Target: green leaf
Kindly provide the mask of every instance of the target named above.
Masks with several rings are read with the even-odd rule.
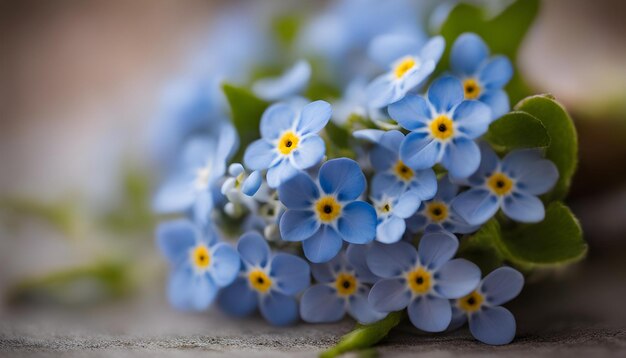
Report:
[[[260,138],[259,127],[262,114],[270,104],[256,97],[252,92],[247,89],[224,83],[222,88],[229,104],[231,109],[233,123],[238,133],[240,141],[239,152],[235,155],[234,160],[239,161],[241,160],[246,147],[254,140]]]
[[[567,207],[559,202],[553,202],[547,207],[545,219],[541,223],[521,225],[511,230],[502,230],[501,243],[512,261],[534,266],[541,265],[548,265],[563,264],[579,260],[584,257],[587,251],[587,245],[582,236],[582,230],[578,221]]]
[[[344,353],[352,351],[365,349],[373,346],[387,336],[390,330],[399,324],[405,316],[404,311],[391,312],[388,316],[380,321],[367,325],[357,325],[356,329],[342,337],[338,344],[320,354],[320,358],[329,358],[336,357]]]
[[[292,14],[284,14],[275,18],[272,23],[272,29],[279,43],[287,48],[289,48],[293,43],[298,34],[302,24],[302,19],[298,15]]]
[[[524,148],[547,147],[550,143],[550,138],[545,127],[540,120],[525,112],[517,111],[513,111],[492,122],[487,133],[484,137],[492,146],[503,151],[508,151],[519,148]]]
[[[573,122],[563,107],[551,97],[543,95],[537,95],[525,99],[518,103],[514,109],[528,113],[542,122],[550,137],[550,144],[546,150],[546,157],[552,161],[557,167],[559,171],[559,179],[554,189],[544,197],[547,201],[554,200],[562,200],[566,195],[569,189],[572,177],[576,170],[578,159],[578,142],[576,130]]]
[[[498,245],[498,240],[500,236],[500,226],[496,219],[492,219],[483,225],[479,231],[472,235],[461,241],[460,247],[458,252],[458,256],[466,259],[478,265],[482,273],[488,273],[501,266],[502,266],[504,258]]]
[[[528,29],[533,22],[538,12],[539,6],[539,0],[518,0],[495,17],[489,18],[484,10],[474,5],[463,3],[456,6],[449,14],[441,29],[441,34],[446,40],[447,48],[440,63],[438,71],[440,73],[448,66],[450,49],[453,43],[459,35],[465,32],[474,32],[481,36],[489,46],[492,54],[502,54],[508,56],[515,65],[519,47]],[[517,68],[513,77],[506,88],[512,102],[515,103],[529,94],[528,86],[523,81]]]

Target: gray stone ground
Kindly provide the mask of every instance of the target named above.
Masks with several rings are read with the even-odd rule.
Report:
[[[67,310],[25,307],[12,309],[0,317],[0,356],[15,357],[44,356],[120,356],[124,357],[147,356],[162,356],[183,357],[201,355],[205,356],[262,357],[296,356],[313,357],[323,349],[334,344],[340,336],[352,328],[353,323],[348,320],[332,325],[300,325],[284,329],[267,326],[259,317],[242,320],[225,319],[218,311],[200,315],[184,314],[172,311],[159,293],[144,298],[96,307]],[[512,344],[502,347],[490,347],[474,341],[465,329],[449,334],[434,335],[419,333],[406,324],[399,327],[377,349],[382,356],[422,356],[443,357],[499,355],[512,357],[523,356],[626,356],[626,310],[624,306],[626,262],[620,258],[620,251],[614,254],[596,257],[555,277],[542,277],[527,287],[520,297],[509,306],[518,319],[518,336]]]

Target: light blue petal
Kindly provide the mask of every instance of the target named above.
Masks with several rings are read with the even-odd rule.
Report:
[[[267,141],[273,141],[278,139],[285,130],[293,129],[297,117],[293,108],[289,105],[285,103],[276,103],[266,109],[262,116],[260,124],[261,137]]]
[[[369,302],[376,311],[383,312],[390,312],[402,310],[408,306],[411,298],[411,293],[407,286],[406,282],[402,279],[382,279],[374,284],[369,294],[368,299]]]
[[[301,258],[294,255],[283,253],[279,253],[274,256],[271,263],[270,274],[276,284],[277,289],[282,293],[288,295],[295,295],[306,288],[310,285],[310,269],[308,263]]]
[[[344,300],[339,297],[334,289],[326,285],[320,285],[315,285],[307,289],[302,296],[300,304],[300,314],[303,320],[310,323],[329,323],[339,321],[345,314],[345,305]]]
[[[513,75],[513,68],[509,59],[504,56],[494,56],[482,65],[479,71],[479,81],[487,90],[501,89],[509,82]]]
[[[389,130],[380,138],[379,145],[387,149],[393,153],[397,155],[399,152],[399,148],[401,143],[404,139],[404,134],[398,130]]]
[[[244,168],[242,164],[238,163],[233,163],[229,165],[228,170],[228,174],[231,176],[235,177],[244,172]]]
[[[365,188],[366,182],[365,177],[356,161],[345,158],[339,158],[328,161],[322,165],[319,171],[319,182],[322,189],[326,194],[332,194],[336,195],[339,201],[349,201],[357,199],[361,195]]]
[[[299,173],[298,174],[278,188],[279,199],[288,209],[309,209],[312,205],[319,197],[319,191],[316,184],[313,181],[306,173]]]
[[[411,323],[417,328],[427,332],[442,332],[449,326],[452,316],[452,311],[450,303],[448,299],[426,295],[424,296],[420,296],[411,302],[411,303],[408,307],[408,313]]]
[[[332,114],[332,109],[330,103],[320,100],[307,104],[302,110],[299,122],[297,128],[297,132],[303,135],[310,133],[317,133],[323,129],[329,121]]]
[[[435,290],[442,296],[449,299],[456,299],[465,296],[477,288],[481,278],[481,273],[479,268],[474,264],[464,259],[454,259],[444,264],[437,270],[436,277],[436,283]]]
[[[284,326],[293,324],[298,321],[298,305],[296,299],[293,297],[276,292],[271,292],[271,293],[262,297],[260,304],[260,310],[263,317],[270,323],[277,326]]]
[[[358,294],[351,296],[348,300],[348,311],[351,316],[357,321],[361,324],[369,324],[378,321],[387,316],[387,312],[380,312],[375,310],[372,305],[368,300],[369,290],[365,290],[364,295]]]
[[[291,162],[295,168],[302,170],[309,168],[320,162],[323,158],[325,154],[325,144],[321,137],[317,135],[309,135],[304,137],[298,145],[298,148],[292,153]]]
[[[482,102],[488,105],[491,109],[492,117],[492,121],[497,119],[501,117],[510,111],[510,103],[509,98],[507,94],[504,90],[494,90],[483,94],[479,99]]]
[[[444,231],[438,231],[436,232],[428,233],[424,234],[419,243],[418,248],[418,253],[421,264],[432,270],[436,270],[451,259],[457,251],[459,244],[457,239],[454,235]]]
[[[286,158],[285,158],[269,169],[266,176],[267,182],[269,187],[274,189],[279,187],[283,183],[287,181],[292,178],[300,172],[291,165],[290,161]]]
[[[372,129],[364,129],[362,130],[358,130],[353,132],[353,135],[355,138],[365,140],[375,144],[379,142],[382,135],[387,131]]]
[[[257,232],[247,232],[241,236],[237,244],[237,250],[241,258],[248,267],[264,267],[268,264],[271,252],[268,244],[264,238]]]
[[[212,156],[216,156],[216,150],[218,146],[215,140],[212,138],[204,136],[196,136],[189,140],[183,149],[182,158],[182,167],[189,169],[193,169],[206,166],[208,161]]]
[[[386,106],[394,102],[394,98],[396,95],[396,88],[393,79],[387,74],[383,74],[372,81],[366,88],[367,102],[371,108],[381,108]]]
[[[373,167],[377,172],[381,172],[389,170],[393,165],[395,165],[398,159],[398,153],[390,150],[382,146],[378,145],[373,148],[370,152],[370,161]]]
[[[366,257],[368,250],[372,246],[368,245],[350,244],[346,251],[346,257],[349,263],[353,266],[355,270],[359,280],[365,283],[373,283],[377,281],[378,277],[374,274],[371,271],[367,265]]]
[[[469,177],[465,179],[457,178],[450,176],[450,180],[455,183],[471,186],[481,186],[493,172],[498,169],[500,162],[499,158],[488,143],[484,142],[479,142],[480,154],[480,159],[481,161],[478,170]]]
[[[437,178],[433,170],[429,168],[415,171],[415,176],[412,181],[410,185],[409,190],[416,192],[420,200],[427,200],[432,199],[435,195],[437,191],[438,184],[437,183]]]
[[[363,244],[371,241],[375,238],[377,218],[375,209],[368,203],[360,201],[355,201],[342,208],[342,212],[337,225],[338,231],[342,239],[350,243]]]
[[[453,142],[446,146],[443,158],[442,159],[442,165],[447,169],[452,177],[459,178],[466,178],[468,177],[478,170],[481,160],[481,153],[477,144],[472,140],[462,137],[454,140]]]
[[[278,156],[275,147],[264,139],[260,139],[251,143],[247,148],[244,154],[244,162],[247,167],[252,170],[260,170],[269,168],[276,160]]]
[[[460,194],[452,202],[452,207],[465,221],[471,225],[481,225],[490,219],[498,211],[499,207],[498,198],[486,189],[471,189]]]
[[[226,122],[220,125],[217,147],[215,151],[215,157],[212,163],[211,176],[213,180],[217,179],[225,174],[227,161],[233,155],[234,155],[239,145],[239,139],[236,131],[232,124]]]
[[[413,132],[407,135],[400,148],[400,156],[403,162],[408,166],[416,170],[430,168],[436,164],[440,154],[441,146],[440,142],[436,141],[431,138],[426,137],[424,133]]]
[[[423,127],[433,117],[428,102],[423,97],[413,94],[408,94],[401,100],[392,104],[388,107],[388,111],[391,118],[395,120],[402,127],[410,131]]]
[[[256,194],[260,187],[262,183],[262,177],[261,172],[257,170],[258,171],[253,171],[243,183],[242,188],[243,193],[248,196],[252,196]]]
[[[213,207],[214,202],[213,197],[212,188],[209,188],[208,190],[197,192],[192,208],[192,216],[194,221],[199,224],[206,224],[210,223],[210,218]]]
[[[213,301],[217,293],[217,289],[209,277],[205,275],[194,275],[191,267],[186,265],[172,272],[168,287],[168,295],[171,305],[177,309],[185,311],[188,310],[202,311],[207,309]]]
[[[406,229],[406,225],[404,220],[396,216],[391,216],[377,225],[376,230],[376,239],[377,241],[385,244],[389,244],[397,242],[401,239]]]
[[[223,287],[232,283],[236,278],[241,266],[240,258],[236,250],[229,245],[224,243],[217,243],[212,249],[211,265],[208,272],[217,287]]]
[[[487,105],[481,102],[469,100],[461,102],[454,110],[453,118],[459,131],[465,134],[468,138],[473,139],[477,138],[483,135],[487,130],[492,117],[491,110]]]
[[[162,254],[167,258],[170,263],[174,264],[179,263],[187,258],[188,252],[191,247],[195,245],[197,238],[199,234],[195,226],[192,222],[185,219],[180,219],[178,220],[170,221],[159,224],[156,232],[157,244]]]
[[[472,334],[475,338],[484,343],[492,345],[502,345],[510,343],[515,338],[516,324],[515,319],[511,312],[502,307],[485,307],[480,311],[470,316],[469,323],[469,327]]]
[[[462,327],[467,321],[467,314],[463,311],[458,308],[454,306],[454,301],[451,302],[452,312],[452,318],[450,324],[447,329],[447,331],[453,331],[458,329]]]
[[[416,212],[419,207],[421,203],[420,196],[417,192],[412,190],[405,193],[400,197],[393,207],[393,215],[403,219],[405,219],[411,216]]]
[[[336,272],[334,268],[341,268],[341,255],[337,255],[331,260],[325,263],[311,264],[311,272],[314,278],[317,283],[330,283],[335,281]]]
[[[516,221],[527,223],[534,223],[542,221],[545,216],[545,210],[542,201],[534,196],[517,192],[504,198],[502,206],[503,212],[510,218]]]
[[[452,46],[450,57],[450,62],[452,70],[456,73],[461,75],[470,76],[476,74],[480,66],[487,58],[489,51],[484,41],[477,35],[473,33],[464,33],[459,36]]]
[[[435,62],[431,60],[425,60],[419,67],[416,71],[410,72],[407,73],[400,88],[397,91],[391,103],[395,102],[402,99],[408,92],[416,88],[421,86],[425,81],[433,72],[436,66]]]
[[[532,195],[538,195],[546,193],[554,186],[558,179],[559,175],[558,170],[554,164],[550,161],[541,157],[540,151],[531,149],[519,150],[510,152],[502,161],[502,170],[516,180],[516,186],[519,190]]]
[[[274,101],[286,98],[299,93],[305,88],[309,81],[312,72],[310,64],[306,60],[301,60],[296,63],[279,77],[275,78],[268,78],[259,80],[254,83],[253,88],[254,93],[259,97],[268,101]]]
[[[440,60],[445,48],[445,39],[441,36],[435,36],[428,41],[422,48],[420,52],[420,59],[425,62],[431,60],[436,64]]]
[[[372,196],[377,197],[381,196],[382,194],[386,194],[390,196],[396,196],[400,194],[406,189],[406,185],[403,181],[399,180],[397,176],[387,172],[377,174],[372,178],[371,185],[371,192]]]
[[[238,317],[243,317],[252,314],[256,309],[258,305],[258,296],[256,291],[250,289],[247,279],[243,277],[239,277],[230,285],[220,290],[217,300],[220,308],[230,315]]]
[[[459,190],[459,186],[451,182],[447,174],[438,180],[437,185],[437,193],[434,199],[440,200],[448,204],[457,194]]]
[[[302,241],[308,239],[316,233],[320,227],[320,223],[317,219],[312,211],[302,210],[287,210],[281,217],[279,226],[282,239],[286,241]]]
[[[153,200],[152,207],[155,212],[163,214],[183,212],[192,207],[196,194],[193,184],[193,177],[190,175],[179,175],[169,179],[157,191]]]
[[[379,277],[386,278],[398,277],[413,267],[417,261],[417,250],[410,244],[402,241],[392,244],[381,244],[375,243],[367,253],[366,261],[368,266],[373,273]]]
[[[417,214],[413,216],[406,220],[406,224],[409,231],[413,233],[417,233],[418,232],[423,231],[426,226],[427,222],[427,220],[425,216],[419,212]]]
[[[368,57],[375,61],[381,67],[386,68],[393,64],[397,60],[407,55],[417,55],[422,47],[423,43],[421,39],[411,36],[399,34],[392,34],[390,35],[381,35],[374,38],[367,49]]]
[[[303,242],[303,248],[306,258],[313,263],[320,263],[329,261],[338,254],[342,246],[342,240],[338,233],[332,228],[327,225],[322,225],[318,231],[311,237]]]
[[[438,113],[448,113],[449,111],[464,100],[464,93],[462,84],[457,78],[450,76],[444,76],[435,80],[430,86],[428,90],[427,97]]]
[[[480,290],[485,296],[486,300],[490,305],[497,306],[508,302],[517,296],[522,290],[524,283],[524,278],[522,274],[513,268],[507,267],[500,267],[489,274],[484,278],[480,286]]]

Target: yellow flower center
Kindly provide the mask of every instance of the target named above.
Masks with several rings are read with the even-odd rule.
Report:
[[[481,306],[484,301],[484,296],[477,292],[478,291],[474,291],[457,301],[458,307],[464,311],[470,313],[474,312],[480,309]]]
[[[300,139],[293,131],[286,131],[281,137],[278,142],[278,150],[281,154],[286,155],[290,154],[294,150],[296,149],[299,143]]]
[[[414,174],[413,170],[407,166],[400,160],[398,160],[394,167],[394,171],[397,177],[404,181],[409,181],[413,178]]]
[[[341,213],[342,206],[337,202],[335,198],[331,196],[326,196],[319,199],[315,205],[316,211],[318,216],[321,221],[326,223],[334,221]]]
[[[479,97],[481,93],[481,88],[477,81],[473,78],[469,78],[463,81],[464,95],[465,99],[475,99]]]
[[[513,181],[509,177],[502,173],[496,172],[490,176],[487,180],[487,186],[497,195],[502,196],[507,194],[512,191],[513,185]]]
[[[412,291],[417,294],[423,294],[428,293],[431,289],[431,274],[426,270],[422,267],[420,267],[408,273],[406,277],[409,286]]]
[[[393,72],[394,72],[395,77],[398,79],[402,77],[410,70],[416,65],[416,61],[413,57],[407,56],[399,61],[395,67]]]
[[[272,281],[266,273],[258,269],[256,269],[249,272],[248,277],[251,287],[260,292],[264,293],[268,291],[272,285]]]
[[[432,201],[434,202],[427,203],[425,212],[431,221],[438,223],[444,221],[448,216],[448,207],[445,203],[437,201]]]
[[[210,254],[208,248],[204,245],[200,245],[195,248],[191,251],[192,261],[196,267],[196,268],[201,269],[206,269],[209,265],[211,261]]]
[[[339,295],[342,296],[349,296],[353,294],[357,290],[358,286],[356,277],[353,275],[348,273],[342,272],[337,275],[335,282],[335,286]]]
[[[454,133],[453,122],[448,116],[444,115],[440,115],[432,120],[430,124],[430,130],[433,137],[440,140],[445,140],[451,137]]]
[[[378,207],[378,211],[383,214],[389,213],[391,211],[392,207],[390,203],[389,202],[385,202]]]

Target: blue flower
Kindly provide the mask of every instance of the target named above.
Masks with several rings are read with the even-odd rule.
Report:
[[[420,200],[425,200],[430,199],[435,195],[437,188],[437,180],[434,171],[430,168],[419,170],[415,170],[407,166],[400,158],[399,152],[400,146],[405,137],[401,132],[396,130],[384,131],[367,129],[354,132],[354,136],[361,139],[365,139],[377,144],[370,152],[370,161],[376,172],[372,180],[372,191],[374,195],[387,194],[391,196],[395,196],[400,195],[407,191],[414,191],[418,196]]]
[[[459,80],[453,77],[445,76],[434,81],[428,90],[427,98],[415,95],[408,95],[402,100],[389,106],[389,114],[404,128],[411,131],[400,146],[400,157],[407,166],[416,169],[423,169],[430,168],[437,163],[441,163],[454,177],[466,177],[475,172],[480,163],[480,151],[473,139],[478,138],[487,131],[491,116],[489,107],[479,101],[463,100],[463,89]]]
[[[262,138],[250,144],[245,153],[244,160],[247,167],[253,170],[268,169],[267,176],[268,185],[272,188],[276,188],[282,183],[291,178],[300,170],[309,168],[321,161],[325,153],[325,143],[317,133],[328,123],[332,111],[330,105],[323,101],[315,101],[303,107],[299,115],[290,105],[282,103],[272,105],[263,114],[260,125],[260,129]]]
[[[406,224],[405,220],[415,213],[421,203],[419,195],[414,191],[408,191],[394,198],[384,194],[377,198],[371,198],[378,216],[378,224],[376,230],[376,240],[383,243],[388,244],[394,243],[400,240],[405,232],[406,228]]]
[[[464,297],[477,287],[481,276],[479,268],[469,261],[462,259],[452,259],[458,248],[458,242],[455,236],[443,231],[425,234],[421,239],[417,250],[409,243],[402,241],[389,245],[379,244],[368,251],[366,260],[371,272],[383,278],[375,283],[370,292],[369,299],[375,310],[386,312],[398,311],[408,307],[409,318],[415,327],[428,332],[442,332],[451,324],[452,310],[449,299]]]
[[[501,208],[506,216],[520,222],[533,223],[542,221],[545,215],[545,210],[542,201],[536,196],[548,192],[555,184],[559,176],[557,167],[549,160],[542,158],[541,151],[537,149],[529,149],[515,150],[506,155],[501,163],[498,157],[488,144],[482,142],[480,148],[482,157],[482,161],[478,170],[466,180],[460,181],[472,187],[468,191],[461,193],[452,203],[453,209],[471,225],[479,225],[485,223]]]
[[[390,71],[373,80],[367,88],[367,93],[369,105],[374,108],[380,108],[401,100],[408,92],[417,87],[433,72],[445,48],[445,40],[440,36],[433,38],[425,44],[413,37],[400,35],[384,35],[374,39],[368,50],[370,57],[383,66],[388,67]]]
[[[367,324],[383,319],[387,314],[374,310],[368,300],[370,289],[370,284],[376,281],[377,277],[370,272],[366,265],[365,258],[366,245],[350,245],[345,254],[343,252],[327,263],[312,265],[312,273],[318,283],[307,289],[301,298],[300,313],[303,320],[312,323],[326,323],[338,321],[344,317],[346,310],[358,323]]]
[[[212,190],[218,179],[224,175],[228,159],[234,154],[238,144],[237,134],[231,124],[223,124],[219,130],[220,135],[216,138],[210,137],[198,137],[190,140],[185,148],[179,167],[169,179],[158,189],[153,201],[153,209],[159,213],[177,213],[193,210],[194,218],[201,223],[206,221],[213,206],[213,199]]]
[[[272,324],[281,326],[295,323],[298,319],[298,304],[295,296],[310,285],[310,268],[306,261],[296,256],[283,253],[272,254],[268,245],[261,235],[255,232],[250,232],[243,235],[238,242],[237,247],[242,263],[241,271],[234,283],[221,291],[218,300],[220,307],[230,314],[241,317],[253,313],[258,307],[263,317]]]
[[[489,58],[489,49],[483,40],[477,35],[473,33],[464,33],[458,37],[452,47],[450,57],[450,64],[453,72],[463,83],[464,95],[465,99],[476,99],[488,105],[492,111],[492,119],[496,119],[510,111],[509,97],[503,88],[513,76],[513,68],[509,59],[504,56],[496,56]]]
[[[502,267],[493,271],[482,280],[477,289],[465,296],[453,302],[453,317],[451,325],[451,329],[462,326],[468,319],[470,331],[474,337],[484,343],[492,345],[501,345],[510,343],[515,336],[516,328],[516,322],[512,313],[501,305],[515,298],[521,291],[524,284],[524,279],[521,273],[509,267]]]
[[[478,227],[467,224],[464,219],[457,214],[450,205],[452,201],[456,196],[459,190],[459,186],[452,183],[446,174],[438,181],[437,188],[437,193],[432,200],[423,202],[416,214],[407,220],[408,229],[412,232],[445,230],[452,233],[459,234],[464,234],[476,231]]]
[[[355,161],[345,158],[340,158],[327,161],[320,167],[317,185],[306,173],[300,173],[279,187],[278,191],[280,200],[287,208],[280,221],[280,230],[283,240],[290,241],[302,241],[305,256],[311,261],[316,263],[327,262],[337,255],[342,246],[342,241],[358,244],[362,244],[372,241],[375,236],[377,219],[375,210],[370,204],[357,200],[365,190],[366,180],[359,166]]]
[[[253,90],[256,95],[261,98],[268,101],[287,100],[288,98],[296,95],[303,91],[309,82],[311,75],[311,66],[306,60],[300,60],[279,77],[275,78],[267,78],[256,81],[253,85]]]
[[[184,219],[161,223],[157,229],[157,243],[160,250],[167,259],[172,267],[168,289],[169,300],[174,307],[181,310],[205,310],[213,301],[219,289],[232,283],[237,276],[240,266],[240,260],[236,251],[227,244],[218,242],[216,234],[208,227],[202,231],[189,221]]]

